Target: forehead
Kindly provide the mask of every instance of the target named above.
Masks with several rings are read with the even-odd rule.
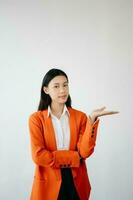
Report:
[[[58,84],[66,82],[68,82],[66,77],[61,75],[59,76],[57,76],[52,79],[49,84],[54,84],[58,83]]]

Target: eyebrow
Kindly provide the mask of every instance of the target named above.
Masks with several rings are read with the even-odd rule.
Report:
[[[68,83],[68,81],[66,81],[62,84],[67,83]],[[59,83],[53,83],[56,84],[61,84]]]

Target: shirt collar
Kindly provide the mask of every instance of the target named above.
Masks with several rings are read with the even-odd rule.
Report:
[[[67,113],[69,117],[70,115],[70,114],[66,105],[64,105],[64,107],[63,111],[61,115],[62,116],[66,113]],[[50,117],[48,116],[53,115],[49,104],[48,108],[48,112],[47,117]]]

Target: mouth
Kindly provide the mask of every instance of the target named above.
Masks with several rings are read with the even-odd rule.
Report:
[[[59,98],[65,99],[67,96],[68,95],[62,95],[64,96],[59,96]]]

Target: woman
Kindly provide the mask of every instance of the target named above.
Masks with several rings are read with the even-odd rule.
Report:
[[[71,98],[69,92],[69,81],[66,73],[59,69],[54,68],[48,71],[44,77],[42,82],[40,104],[39,102],[38,110],[30,115],[29,120],[29,128],[31,144],[32,159],[36,165],[35,172],[30,200],[88,200],[90,195],[91,186],[89,180],[85,160],[93,153],[96,142],[97,130],[99,121],[98,117],[105,115],[119,113],[112,111],[105,111],[105,107],[95,110],[88,116],[83,112],[72,108],[71,103]]]

